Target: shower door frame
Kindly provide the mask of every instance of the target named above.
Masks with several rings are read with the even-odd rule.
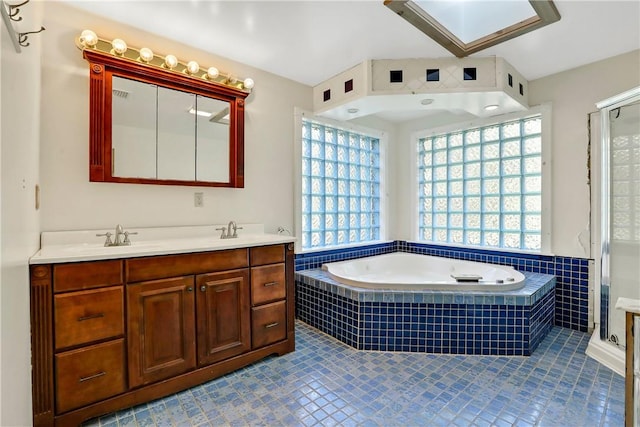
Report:
[[[609,341],[609,322],[607,318],[606,328],[603,327],[602,316],[609,316],[612,301],[608,302],[605,313],[601,304],[603,289],[609,290],[611,285],[610,280],[610,249],[611,229],[610,216],[611,210],[610,185],[611,181],[610,158],[611,153],[610,146],[611,142],[610,131],[610,111],[640,100],[640,86],[639,86],[597,103],[596,106],[600,112],[600,138],[601,144],[599,152],[600,160],[599,197],[595,198],[600,202],[599,218],[600,230],[599,240],[600,244],[599,284],[594,291],[594,322],[599,329],[600,340]]]

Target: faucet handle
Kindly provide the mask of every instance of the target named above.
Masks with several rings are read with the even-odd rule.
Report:
[[[226,239],[227,237],[226,228],[224,227],[220,227],[222,228],[216,228],[216,230],[220,230],[221,231],[221,235],[220,238],[222,239]]]
[[[230,237],[236,238],[238,237],[237,230],[242,229],[244,228],[242,227],[236,226],[235,228],[234,226],[233,232],[233,236]]]
[[[112,233],[111,232],[107,232],[103,234],[96,234],[97,237],[106,237],[106,239],[104,245],[105,247],[112,246],[113,246],[113,242],[111,240]]]
[[[129,238],[130,235],[136,235],[139,233],[137,232],[132,232],[126,231],[122,234],[124,234],[125,238],[123,242],[121,242],[125,245],[131,245],[131,242]]]

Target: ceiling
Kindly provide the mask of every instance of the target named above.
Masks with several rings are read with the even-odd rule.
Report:
[[[67,3],[113,20],[282,76],[307,85],[314,86],[367,59],[435,58],[453,55],[385,7],[382,0],[331,1],[325,0],[297,1],[209,1],[205,0],[161,1],[91,1],[61,0]],[[529,81],[640,48],[640,0],[610,1],[556,0],[555,4],[561,16],[560,21],[472,55],[477,57],[496,56],[505,58]]]
[[[141,0],[126,1],[106,0],[59,0],[100,16],[192,46],[200,50],[231,59],[311,86],[315,86],[348,69],[369,59],[452,58],[452,54],[385,6],[383,0],[289,0],[285,1]],[[640,48],[640,0],[602,0],[598,1],[556,0],[555,4],[561,16],[560,21],[471,55],[475,57],[495,56],[504,58],[529,81]],[[440,102],[416,107],[414,98],[387,96],[378,106],[370,96],[357,100],[361,105],[343,105],[320,114],[340,120],[353,120],[367,115],[397,123],[434,115],[442,123],[474,118],[464,107],[481,103],[482,92],[468,92],[457,98],[458,104],[445,106]],[[512,111],[502,107],[498,110],[484,115],[498,115]],[[344,113],[351,107],[359,107],[357,116]],[[511,0],[466,0],[481,2],[515,1]]]

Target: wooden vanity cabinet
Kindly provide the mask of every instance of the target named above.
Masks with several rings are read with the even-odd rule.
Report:
[[[274,354],[281,355],[294,350],[293,243],[208,252],[98,261],[31,266],[31,309],[34,425],[78,425],[87,419],[162,397],[202,383]]]

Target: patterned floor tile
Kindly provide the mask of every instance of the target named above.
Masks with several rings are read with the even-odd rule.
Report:
[[[357,351],[299,321],[296,325],[296,351],[281,357],[271,357],[213,381],[159,400],[88,421],[86,427],[199,426],[356,426],[361,427],[428,426],[596,426],[601,427],[622,425],[624,418],[624,379],[583,354],[590,335],[554,326],[532,357],[512,356],[471,356]]]

